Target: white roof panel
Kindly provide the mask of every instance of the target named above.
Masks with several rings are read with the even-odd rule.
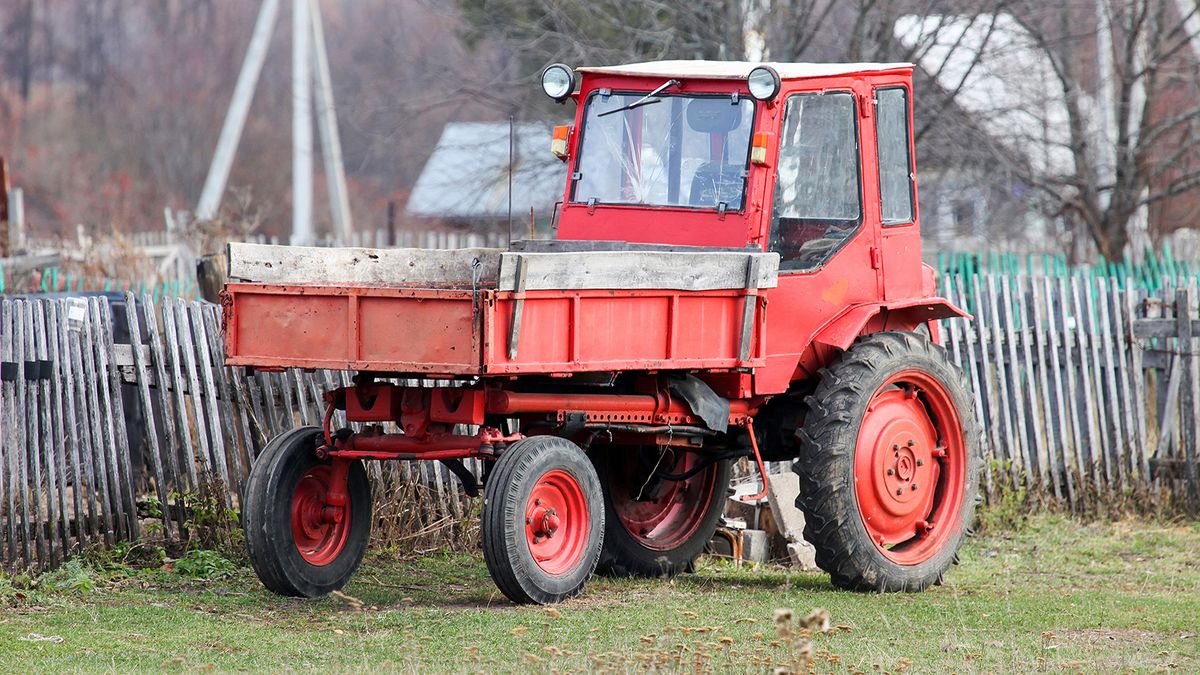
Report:
[[[578,68],[578,72],[615,75],[720,79],[744,79],[755,66],[768,65],[776,69],[782,79],[798,79],[911,69],[913,64],[905,63],[779,63],[769,62],[686,60],[666,60],[611,66]]]
[[[501,218],[508,214],[508,190],[509,126],[507,122],[450,122],[445,125],[441,137],[411,191],[405,210],[411,215],[425,217],[456,218]],[[567,166],[551,153],[552,123],[523,122],[513,125],[512,211],[516,219],[527,218],[531,207],[539,214],[549,213],[562,198]]]

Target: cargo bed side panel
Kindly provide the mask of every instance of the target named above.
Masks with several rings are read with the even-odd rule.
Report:
[[[230,284],[227,288],[226,315],[227,364],[266,367],[296,367],[440,374],[477,374],[480,370],[480,313],[475,308],[470,291],[384,288],[349,288],[252,284]]]
[[[490,374],[531,373],[558,373],[613,370],[702,369],[752,368],[764,364],[765,338],[762,330],[764,311],[756,311],[749,334],[751,352],[746,362],[738,359],[745,294],[741,291],[725,290],[686,292],[667,290],[639,290],[605,291],[591,290],[557,291],[527,291],[518,310],[514,293],[498,292],[486,319],[485,370]],[[519,331],[513,331],[513,318],[519,311],[521,317]],[[512,339],[517,340],[516,358],[509,358]]]

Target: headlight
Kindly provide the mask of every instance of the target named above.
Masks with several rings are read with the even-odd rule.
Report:
[[[747,83],[751,96],[760,101],[767,101],[772,99],[779,93],[781,86],[781,80],[779,74],[772,66],[760,65],[751,70],[747,78]]]
[[[556,63],[546,67],[541,74],[541,84],[546,95],[558,102],[564,102],[574,90],[574,75],[571,68],[561,63]]]

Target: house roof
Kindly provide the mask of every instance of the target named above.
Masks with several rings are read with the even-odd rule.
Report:
[[[683,60],[665,60],[612,66],[577,68],[579,72],[588,73],[635,76],[674,77],[714,79],[744,79],[754,67],[768,64],[777,71],[782,79],[797,79],[912,69],[912,63],[767,63],[741,61]]]
[[[446,124],[438,143],[413,187],[405,210],[412,216],[457,219],[504,218],[508,213],[509,124],[505,122],[452,122]],[[531,208],[539,214],[549,213],[562,197],[566,166],[551,153],[552,125],[539,122],[514,124],[513,132],[512,214],[515,220],[527,219]]]

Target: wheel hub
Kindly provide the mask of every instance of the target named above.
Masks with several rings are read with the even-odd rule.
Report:
[[[690,537],[699,526],[713,497],[717,466],[713,465],[684,480],[676,481],[653,479],[642,466],[647,463],[614,454],[611,463],[609,487],[613,509],[624,528],[643,546],[655,550],[671,550]],[[692,470],[701,459],[700,455],[688,452],[665,456],[660,462],[658,449],[646,449],[653,454],[648,463],[652,467],[656,466],[664,472],[677,474]]]
[[[535,563],[548,574],[559,575],[568,572],[582,559],[587,543],[589,526],[585,495],[577,480],[568,472],[556,469],[546,473],[533,487],[525,511],[525,524],[526,538]]]
[[[343,499],[343,504],[330,504],[329,499],[333,482],[336,478],[330,465],[321,465],[310,468],[299,481],[294,492],[291,507],[292,535],[295,545],[302,558],[311,565],[322,566],[330,564],[340,555],[348,539],[350,524],[350,505],[348,499]],[[341,492],[345,494],[344,485]]]
[[[957,414],[944,387],[929,375],[916,371],[897,374],[875,393],[863,418],[855,451],[855,492],[862,521],[872,541],[885,556],[900,564],[916,564],[934,555],[951,532],[952,527],[938,527],[942,523],[949,525],[956,521],[961,504],[965,451]],[[947,446],[956,451],[952,457]]]

